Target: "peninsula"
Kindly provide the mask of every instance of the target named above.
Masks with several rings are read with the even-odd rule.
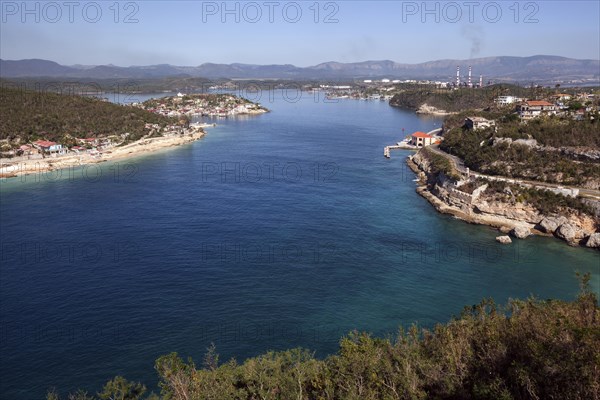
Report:
[[[149,100],[143,103],[130,105],[118,105],[93,97],[88,97],[3,88],[0,92],[0,177],[5,178],[44,172],[113,160],[120,160],[195,141],[204,137],[206,124],[190,123],[193,116],[208,116],[229,117],[243,114],[252,115],[264,113],[266,109],[245,99],[233,95],[207,94],[186,96],[182,94],[175,96]]]
[[[520,99],[514,104],[502,104],[508,96],[503,96],[484,108],[456,111],[444,119],[442,141],[426,143],[406,162],[420,176],[417,192],[431,202],[437,210],[468,222],[493,226],[500,229],[506,235],[495,238],[501,243],[510,243],[513,237],[523,239],[534,234],[558,237],[573,246],[600,248],[600,128],[599,101],[594,93],[551,93],[547,90],[539,92],[537,99]]]
[[[141,103],[133,105],[162,116],[173,117],[191,117],[195,116],[214,117],[227,117],[239,115],[256,115],[268,112],[268,109],[246,99],[230,94],[197,94],[187,95],[179,93],[175,96],[165,97],[157,99],[151,99]]]

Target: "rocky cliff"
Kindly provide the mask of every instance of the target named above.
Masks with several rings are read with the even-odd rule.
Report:
[[[467,222],[487,225],[499,228],[503,233],[509,233],[518,238],[525,238],[531,234],[554,236],[565,241],[569,244],[575,246],[581,245],[600,249],[600,221],[597,215],[590,214],[566,208],[554,213],[543,213],[533,205],[513,199],[507,200],[501,196],[497,196],[495,190],[480,182],[467,180],[459,181],[449,178],[442,173],[434,173],[431,161],[424,152],[420,151],[407,160],[408,165],[419,177],[419,185],[416,191],[430,201],[438,211],[452,215]]]

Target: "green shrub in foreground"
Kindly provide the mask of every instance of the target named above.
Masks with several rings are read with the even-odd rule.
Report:
[[[600,399],[600,316],[596,295],[588,290],[589,274],[582,279],[582,291],[574,302],[532,299],[510,301],[506,307],[499,307],[491,299],[464,309],[460,316],[431,330],[412,327],[408,332],[400,331],[396,338],[382,339],[363,333],[353,332],[341,340],[338,353],[319,361],[309,351],[300,349],[267,353],[238,364],[234,359],[220,366],[213,347],[206,355],[204,368],[197,368],[191,360],[185,362],[174,353],[159,358],[155,366],[160,378],[161,396],[152,394],[145,399],[382,399]],[[97,398],[83,392],[72,395],[68,399],[142,399],[146,388],[118,377],[106,385]],[[52,391],[47,398],[53,400],[60,398]]]

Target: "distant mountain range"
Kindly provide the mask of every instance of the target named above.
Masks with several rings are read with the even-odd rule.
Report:
[[[439,60],[416,64],[399,63],[387,60],[350,63],[328,62],[308,67],[297,67],[289,64],[281,65],[223,64],[206,63],[198,66],[176,66],[165,64],[122,67],[111,65],[87,66],[82,65],[64,66],[52,61],[38,59],[18,60],[0,60],[0,78],[48,77],[102,79],[140,79],[174,77],[200,77],[212,79],[222,78],[233,79],[314,79],[318,80],[335,79],[383,78],[398,79],[430,79],[453,81],[456,75],[456,65],[461,66],[461,76],[466,76],[468,65],[472,66],[473,80],[478,80],[481,73],[486,80],[521,82],[565,82],[569,81],[593,83],[600,81],[600,60],[580,60],[556,56],[538,55],[529,57],[498,56],[465,60]]]

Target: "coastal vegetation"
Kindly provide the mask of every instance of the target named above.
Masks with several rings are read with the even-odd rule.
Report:
[[[149,133],[145,124],[156,124],[162,128],[175,124],[186,124],[187,121],[155,114],[142,109],[114,104],[94,97],[87,97],[75,95],[63,95],[54,93],[25,90],[6,87],[1,87],[0,92],[0,138],[13,147],[40,139],[49,140],[65,144],[72,142],[76,138],[93,138],[127,134],[127,141],[134,141]]]
[[[71,149],[76,148],[76,155],[81,154],[80,144],[87,143],[85,150],[94,151],[89,144],[96,140],[114,146],[123,146],[141,140],[181,134],[193,128],[198,130],[198,126],[190,127],[191,115],[202,115],[226,116],[242,114],[258,114],[268,110],[244,98],[228,94],[211,94],[181,95],[149,100],[136,106],[115,104],[97,97],[28,90],[7,86],[0,88],[0,156],[9,159],[28,150],[39,141],[50,141],[61,146],[61,156],[73,155]]]
[[[136,106],[160,115],[181,117],[188,118],[195,115],[217,117],[225,117],[243,114],[259,114],[269,112],[266,108],[245,98],[229,94],[180,94],[173,96],[156,99],[150,99]]]
[[[268,110],[246,99],[229,94],[217,94],[177,95],[139,103],[119,105],[97,97],[28,90],[11,87],[2,87],[0,93],[0,156],[3,160],[0,170],[0,177],[5,178],[66,168],[86,164],[131,157],[135,155],[192,142],[204,136],[203,124],[190,124],[192,117],[198,115],[226,117],[242,114],[261,114]]]
[[[522,203],[531,205],[537,209],[541,214],[554,214],[563,212],[570,209],[582,213],[594,215],[594,211],[584,202],[580,198],[561,195],[548,190],[533,188],[528,188],[504,182],[493,181],[477,178],[472,185],[478,187],[484,184],[488,185],[484,194],[491,196],[493,200],[509,204]],[[464,191],[468,190],[467,185],[462,185],[459,190]]]
[[[439,324],[430,329],[414,326],[406,331],[401,329],[395,337],[378,338],[366,333],[353,332],[341,339],[338,353],[318,360],[311,351],[300,349],[266,353],[239,363],[233,359],[222,364],[213,345],[209,348],[200,368],[190,358],[186,361],[174,353],[160,357],[154,364],[159,376],[160,394],[149,393],[144,385],[118,377],[110,381],[96,395],[81,391],[68,395],[68,400],[120,399],[186,400],[199,399],[500,399],[600,399],[600,312],[596,295],[589,287],[590,274],[580,277],[581,291],[575,301],[529,299],[525,300],[510,300],[506,306],[498,306],[491,298],[464,309],[461,314],[445,324]],[[50,390],[47,400],[62,399],[56,390]]]
[[[449,112],[459,112],[469,109],[481,109],[488,108],[494,104],[494,99],[504,94],[509,93],[523,97],[531,96],[536,89],[507,84],[496,84],[477,89],[464,87],[454,90],[445,88],[419,87],[407,88],[402,90],[393,97],[390,101],[390,106],[413,109],[417,109],[424,104]]]
[[[535,139],[541,146],[564,147],[573,146],[588,147],[600,149],[600,119],[598,113],[591,113],[586,120],[575,120],[567,115],[562,117],[554,116],[535,118],[525,123],[521,122],[517,114],[506,110],[486,111],[466,110],[454,115],[447,116],[444,121],[444,128],[446,132],[453,131],[458,129],[467,130],[465,126],[465,117],[477,116],[496,121],[497,130],[491,129],[485,132],[482,129],[482,134],[486,133],[489,137],[493,132],[495,137],[505,137],[513,140],[522,139]]]
[[[520,122],[512,114],[499,116],[489,113],[478,113],[479,116],[496,120],[496,126],[479,130],[467,129],[464,125],[464,120],[467,115],[473,115],[473,112],[465,112],[448,117],[444,123],[444,141],[440,144],[441,149],[464,160],[465,165],[473,170],[488,174],[579,186],[584,186],[596,189],[599,183],[592,178],[600,176],[600,124],[598,116],[592,119],[578,121],[571,118],[549,117],[538,118],[525,123]],[[594,157],[585,157],[589,153]]]
[[[30,78],[26,77],[0,78],[0,86],[57,93],[58,94],[94,94],[99,96],[116,97],[129,101],[135,101],[137,95],[142,94],[169,93],[205,93],[213,89],[236,91],[241,94],[257,90],[292,89],[297,90],[310,90],[323,84],[323,80],[285,79],[259,79],[237,80],[222,78],[210,79],[182,75],[175,76],[148,78],[107,78],[99,79],[59,77],[61,78],[42,77]],[[330,83],[335,84],[342,84],[353,85],[352,79],[340,80],[336,79]]]
[[[430,167],[430,171],[433,178],[437,178],[440,173],[442,173],[446,176],[452,179],[456,180],[460,180],[461,176],[457,170],[454,167],[450,161],[445,157],[430,150],[426,147],[421,149],[421,153],[424,158],[428,160]]]
[[[394,95],[390,101],[391,106],[416,110],[426,104],[431,107],[451,113],[460,113],[467,110],[478,111],[484,111],[493,113],[513,111],[515,104],[501,105],[494,101],[499,97],[508,95],[522,99],[540,99],[549,98],[556,94],[559,88],[547,88],[536,86],[522,86],[510,84],[494,84],[480,88],[461,87],[457,89],[446,87],[436,87],[432,85],[402,85],[393,91]],[[593,101],[564,100],[565,105],[572,111],[591,105]],[[579,92],[575,89],[560,88],[561,92],[574,96]],[[590,89],[598,96],[598,90]]]
[[[24,77],[20,78],[0,79],[2,86],[36,91],[51,92],[59,94],[92,94],[100,96],[104,93],[108,96],[116,95],[128,100],[135,99],[135,94],[166,92],[191,91],[199,91],[206,90],[216,83],[205,78],[184,76],[172,76],[168,77],[144,78],[106,78],[100,79],[60,77],[62,78],[40,77],[32,78]]]

